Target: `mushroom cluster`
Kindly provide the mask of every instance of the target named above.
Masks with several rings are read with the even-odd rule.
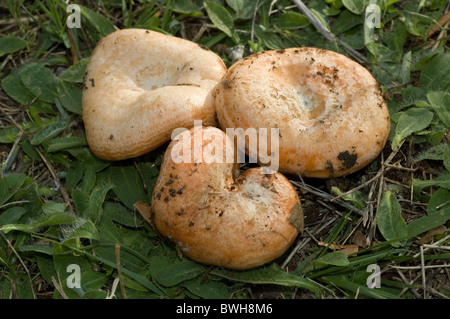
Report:
[[[108,160],[120,160],[145,154],[169,141],[152,195],[151,208],[151,222],[161,235],[172,240],[183,254],[197,262],[236,269],[248,269],[273,261],[284,253],[303,229],[303,211],[297,192],[283,173],[298,174],[309,177],[336,177],[351,173],[370,163],[384,147],[389,133],[389,115],[377,82],[365,68],[340,54],[316,48],[294,48],[258,53],[237,61],[228,70],[219,56],[195,43],[149,30],[128,29],[117,31],[102,39],[93,52],[87,66],[82,100],[83,116],[88,144],[95,155]],[[240,151],[255,157],[268,150],[275,155],[280,172],[270,171],[261,166],[249,169],[241,174],[237,156]],[[269,135],[258,135],[258,147],[251,153],[247,143],[240,146],[224,132],[229,128],[247,130],[271,129]],[[204,126],[194,126],[194,120],[201,120]],[[273,144],[274,133],[277,143]]]

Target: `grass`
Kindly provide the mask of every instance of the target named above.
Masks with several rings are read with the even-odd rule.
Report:
[[[81,28],[67,28],[66,2],[61,0],[21,1],[6,0],[0,3],[0,65],[1,79],[0,104],[0,299],[111,298],[331,298],[448,299],[450,295],[449,243],[450,195],[450,56],[448,44],[449,7],[447,1],[379,1],[380,27],[370,28],[364,22],[371,17],[365,10],[364,1],[351,0],[304,1],[308,10],[299,11],[298,1],[154,1],[134,0],[72,1],[81,7]],[[152,186],[158,174],[164,147],[142,157],[120,162],[107,162],[93,156],[86,143],[81,116],[81,86],[88,57],[100,38],[115,30],[130,27],[147,28],[195,41],[218,53],[228,66],[237,59],[255,52],[298,46],[315,46],[343,53],[365,65],[379,81],[390,111],[392,128],[389,141],[380,156],[366,168],[348,176],[326,180],[306,179],[296,176],[288,176],[300,195],[305,214],[305,231],[284,256],[266,266],[247,271],[235,271],[201,265],[181,257],[171,243],[160,239],[134,207],[135,201],[149,202]],[[380,269],[380,288],[369,288],[367,283],[375,283],[373,269]],[[82,287],[69,287],[76,276],[79,268]]]

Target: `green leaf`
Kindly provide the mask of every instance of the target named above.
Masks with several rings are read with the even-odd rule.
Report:
[[[303,28],[309,25],[310,23],[308,19],[302,14],[295,12],[294,12],[288,11],[290,12],[286,12],[279,16],[277,16],[272,20],[273,24],[280,28],[281,29],[290,30]]]
[[[38,220],[33,222],[29,224],[7,224],[2,227],[3,232],[7,233],[13,230],[16,230],[26,232],[35,232],[38,228],[47,226],[69,224],[73,224],[77,219],[75,216],[64,213],[53,213],[51,214],[45,214],[41,216]]]
[[[102,206],[104,201],[107,194],[114,186],[112,183],[108,183],[103,186],[94,188],[89,199],[88,208],[89,217],[92,221],[97,222],[99,221],[102,209]]]
[[[427,187],[434,186],[442,187],[448,189],[450,189],[450,172],[445,170],[445,171],[441,173],[438,177],[430,180],[425,180],[413,179],[413,189],[416,194],[420,193],[423,189]]]
[[[52,71],[46,68],[42,64],[35,62],[34,62],[21,66],[19,70],[20,79],[28,90],[36,97],[40,100],[44,102],[53,103],[54,99],[57,95],[58,79],[53,73]]]
[[[6,37],[1,37],[0,40],[0,57],[4,55],[16,52],[21,50],[27,46],[27,42],[20,38],[13,36],[8,36]]]
[[[279,268],[276,264],[271,264],[271,265],[252,270],[238,271],[234,271],[223,269],[216,269],[211,271],[212,274],[231,280],[236,281],[254,284],[271,284],[290,287],[297,287],[307,289],[316,293],[319,293],[319,287],[312,282],[305,278],[285,272]]]
[[[379,207],[376,214],[376,218],[378,227],[381,233],[386,240],[391,240],[404,238],[408,235],[405,221],[401,218],[401,207],[397,199],[394,194],[389,191],[387,191],[384,196],[380,203]],[[407,241],[403,240],[394,242],[391,244],[395,247],[402,246]]]
[[[448,91],[450,84],[450,76],[449,78],[450,70],[450,51],[445,53],[436,55],[432,58],[428,60],[426,64],[421,68],[421,72],[419,80],[419,85],[435,89],[441,88]]]
[[[197,278],[190,280],[184,282],[183,286],[189,290],[192,293],[201,298],[208,299],[229,299],[231,296],[231,294],[225,283],[213,281],[202,282],[202,277],[197,277]]]
[[[95,225],[94,225],[92,221],[79,218],[74,225],[74,227],[66,232],[64,238],[65,242],[67,240],[78,238],[97,239],[100,239],[98,231]]]
[[[24,84],[21,79],[19,73],[19,69],[15,69],[17,70],[12,71],[9,75],[2,79],[1,84],[4,91],[13,99],[22,105],[26,105],[30,104],[33,100],[35,96],[28,89]]]
[[[235,31],[235,27],[233,18],[226,8],[220,4],[212,1],[205,1],[204,4],[207,13],[210,19],[215,26],[230,37],[237,43],[239,43],[239,38]]]
[[[423,108],[413,108],[401,113],[396,127],[395,132],[394,138],[392,142],[392,149],[397,150],[400,144],[405,138],[409,137],[412,133],[420,131],[426,128],[430,124],[433,117],[433,113]]]
[[[85,74],[85,70],[89,60],[89,58],[85,58],[80,60],[76,63],[69,67],[60,78],[62,80],[67,82],[78,83],[83,83],[84,78]]]
[[[336,251],[331,253],[330,253],[323,256],[313,261],[315,263],[327,265],[342,266],[347,266],[349,265],[349,261],[347,256],[344,252]]]
[[[63,131],[66,129],[70,122],[58,120],[53,122],[38,130],[30,141],[32,145],[38,145],[49,140],[58,135]]]
[[[365,5],[365,1],[363,0],[342,0],[343,5],[350,11],[355,14],[359,15],[363,13],[364,11]]]
[[[116,195],[128,208],[133,209],[133,205],[138,201],[147,202],[149,201],[149,197],[145,192],[142,180],[139,174],[134,166],[111,166],[109,176],[111,181],[115,186],[113,191]]]
[[[448,172],[449,171],[450,173],[450,148],[448,144],[444,151],[443,158],[444,165]]]
[[[427,93],[427,98],[436,113],[442,122],[449,128],[450,128],[450,93],[441,91],[435,91]]]
[[[170,9],[174,11],[175,12],[185,14],[198,14],[200,11],[199,7],[195,4],[187,0],[179,0],[171,2]]]
[[[47,152],[52,153],[50,152],[55,152],[72,148],[79,147],[87,145],[87,143],[85,137],[65,137],[63,138],[55,138],[50,141],[47,150]]]
[[[201,265],[192,261],[182,261],[174,264],[160,271],[155,274],[155,279],[160,283],[165,286],[174,286],[186,280],[195,278],[204,272],[204,267]]]
[[[115,31],[116,30],[114,26],[111,21],[103,16],[92,10],[84,6],[80,5],[79,4],[81,14],[89,23],[99,34],[100,37],[103,37]]]
[[[415,220],[407,225],[408,237],[412,237],[416,236],[440,226],[445,224],[450,218],[450,190],[446,189],[440,188],[432,195],[429,201],[427,209],[427,216],[425,216]]]
[[[24,215],[26,214],[26,209],[22,207],[18,206],[15,206],[5,210],[4,209],[0,215],[0,225],[13,224],[18,223],[19,219]]]
[[[410,81],[411,61],[411,51],[409,51],[404,55],[402,63],[400,78],[401,80],[401,83],[406,83]]]
[[[26,178],[26,175],[22,173],[18,173],[20,174],[9,175],[4,177],[0,179],[0,206],[6,203],[21,187],[24,183]]]
[[[58,98],[64,108],[69,111],[76,114],[81,115],[82,107],[82,90],[73,83],[65,82],[60,80],[57,90]]]
[[[444,160],[444,153],[446,149],[450,149],[450,145],[442,143],[440,144],[429,147],[414,157],[414,160],[418,162],[424,160]]]

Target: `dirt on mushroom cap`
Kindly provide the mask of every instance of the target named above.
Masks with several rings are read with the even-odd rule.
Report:
[[[382,150],[387,140],[390,128],[389,113],[378,84],[371,74],[364,67],[342,55],[331,51],[313,48],[289,48],[282,51],[268,51],[250,56],[232,65],[217,86],[214,94],[218,119],[222,128],[240,127],[244,129],[266,127],[278,128],[280,135],[279,146],[280,171],[311,177],[337,177],[356,171],[371,162]]]
[[[298,195],[290,182],[281,173],[265,174],[262,168],[253,168],[246,171],[234,180],[233,175],[237,164],[226,162],[226,155],[221,162],[209,162],[210,153],[206,151],[207,145],[216,144],[221,141],[227,151],[233,153],[233,146],[225,133],[216,128],[209,128],[196,127],[172,142],[166,151],[159,176],[155,185],[152,200],[153,223],[162,235],[174,241],[182,253],[194,260],[203,263],[237,269],[247,269],[264,264],[280,256],[290,247],[297,235],[302,224],[303,216]],[[202,162],[194,160],[190,163],[174,162],[172,155],[175,147],[181,143],[202,143]],[[199,130],[204,133],[213,133],[214,139],[195,141],[194,130]],[[295,212],[295,225],[291,222],[290,215]]]

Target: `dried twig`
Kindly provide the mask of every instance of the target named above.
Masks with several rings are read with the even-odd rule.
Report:
[[[120,246],[117,242],[115,245],[115,246],[116,266],[117,264],[118,275],[120,283],[121,292],[124,299],[127,299],[127,297],[124,284],[122,272],[120,258]]]

